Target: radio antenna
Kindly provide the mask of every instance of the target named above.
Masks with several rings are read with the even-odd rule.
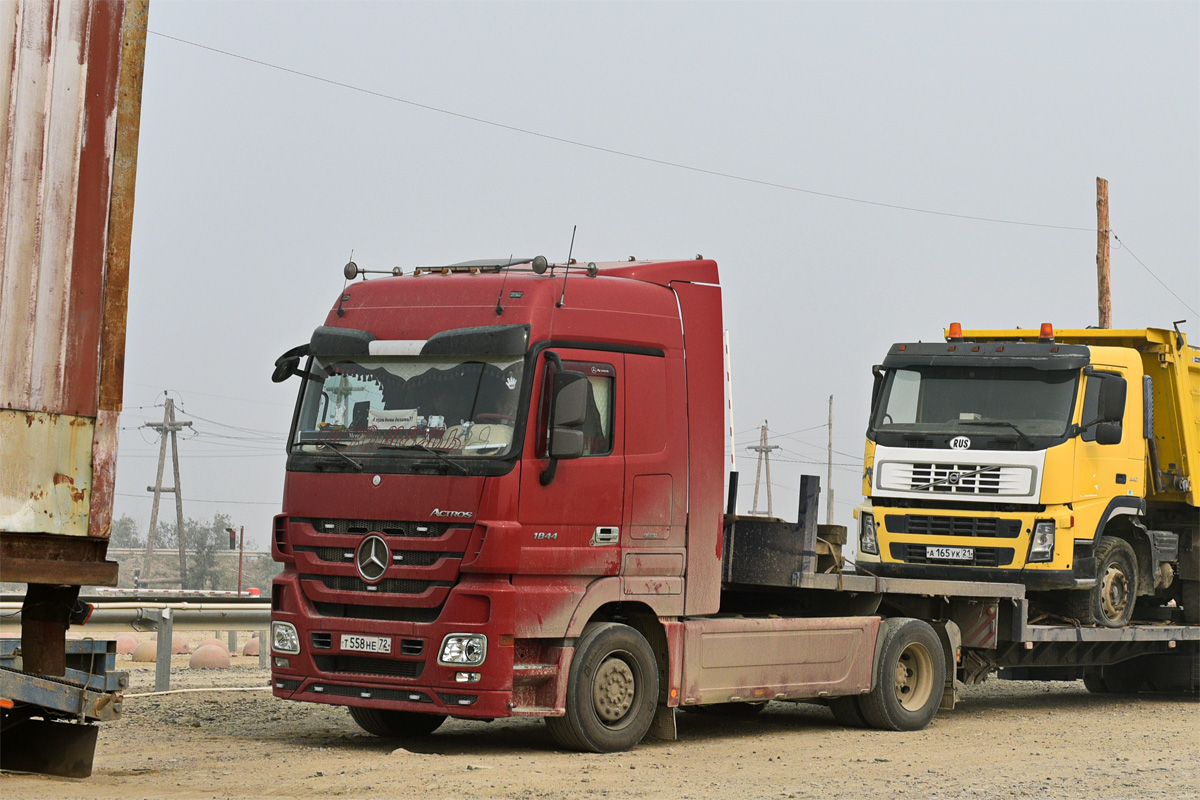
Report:
[[[504,312],[502,301],[508,272],[511,267],[513,255],[510,253],[509,263],[504,269],[504,275],[497,300],[496,309],[495,309],[497,316],[501,316]]]
[[[565,291],[567,278],[569,277],[570,266],[573,253],[573,247],[577,226],[573,226],[570,248],[564,272],[564,280],[560,299],[557,304],[558,309],[563,307],[565,302]]]

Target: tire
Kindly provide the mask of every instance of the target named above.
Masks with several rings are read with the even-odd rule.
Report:
[[[1085,669],[1083,680],[1085,688],[1089,693],[1098,694],[1109,694],[1110,692],[1106,682],[1103,677],[1102,668],[1098,667]]]
[[[1070,592],[1068,596],[1068,612],[1084,624],[1118,629],[1127,625],[1131,619],[1137,596],[1138,584],[1136,556],[1131,545],[1124,540],[1111,536],[1102,536],[1095,552],[1097,565],[1096,584],[1092,589]]]
[[[884,621],[880,627],[873,687],[869,693],[858,698],[863,718],[872,727],[885,730],[904,731],[920,730],[929,724],[940,706],[945,684],[946,668],[943,647],[935,630],[925,621],[903,618],[892,618]]]
[[[644,637],[634,628],[619,623],[595,623],[587,626],[578,641],[568,676],[564,717],[545,717],[548,730],[557,744],[568,749],[595,752],[615,752],[630,749],[642,740],[654,719],[659,694],[659,676],[653,651]]]
[[[446,719],[445,715],[356,707],[349,707],[349,712],[354,721],[365,731],[379,737],[388,738],[414,738],[426,736],[434,732]]]
[[[1200,623],[1200,581],[1183,579],[1180,587],[1184,621],[1189,624],[1195,624]]]
[[[836,721],[844,727],[859,728],[867,728],[868,724],[862,712],[858,696],[845,696],[831,699],[828,704]]]

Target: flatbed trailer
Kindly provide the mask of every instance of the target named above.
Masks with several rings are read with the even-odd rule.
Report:
[[[881,620],[911,618],[929,623],[939,635],[946,666],[940,710],[954,708],[961,685],[978,684],[997,672],[1001,678],[1032,680],[1084,680],[1089,690],[1098,693],[1133,693],[1143,690],[1194,694],[1200,690],[1200,626],[1182,622],[1182,609],[1167,607],[1158,609],[1160,619],[1116,628],[1083,625],[1061,618],[1050,620],[1031,608],[1024,585],[1013,583],[882,577],[859,571],[847,571],[836,544],[822,539],[822,531],[805,508],[816,508],[820,479],[802,475],[798,523],[727,515],[724,593],[760,593],[769,586],[777,590],[766,603],[777,609],[788,606],[785,592],[792,591],[797,608],[812,613],[877,614]],[[729,506],[733,508],[734,479]]]

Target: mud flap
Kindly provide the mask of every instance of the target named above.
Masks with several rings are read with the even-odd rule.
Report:
[[[43,774],[71,778],[86,778],[91,775],[99,725],[30,719],[4,731],[4,748],[0,752],[0,770]]]
[[[655,739],[663,741],[677,741],[676,715],[676,708],[659,705],[656,709],[655,715],[648,731],[647,735]]]
[[[956,684],[957,662],[962,643],[962,636],[959,627],[954,621],[946,620],[931,623],[941,641],[946,665],[946,678],[939,710],[948,711],[953,710],[957,699]]]

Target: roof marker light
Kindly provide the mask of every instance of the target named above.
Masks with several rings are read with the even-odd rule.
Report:
[[[961,324],[957,322],[951,322],[949,328],[947,339],[949,341],[963,341],[963,336]]]
[[[1054,333],[1053,324],[1046,322],[1041,324],[1039,335],[1039,341],[1046,342],[1054,342]]]

